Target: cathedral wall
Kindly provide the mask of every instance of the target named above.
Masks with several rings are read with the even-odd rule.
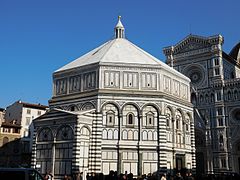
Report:
[[[223,57],[223,67],[224,79],[231,79],[235,78],[237,73],[235,71],[236,68],[234,64],[232,63],[231,63],[225,59]]]

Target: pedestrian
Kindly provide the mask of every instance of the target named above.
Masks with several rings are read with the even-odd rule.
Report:
[[[68,180],[68,176],[65,174],[63,178],[63,180]]]
[[[163,174],[160,180],[166,180],[166,174]]]
[[[175,177],[174,180],[183,180],[183,178],[180,173],[181,172],[178,172]]]
[[[53,176],[50,172],[49,170],[48,173],[45,174],[44,179],[45,180],[52,180],[53,178]]]
[[[75,180],[83,180],[83,172],[78,172],[76,175]]]

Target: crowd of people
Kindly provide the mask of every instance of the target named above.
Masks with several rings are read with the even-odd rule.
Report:
[[[240,176],[237,174],[229,174],[201,175],[193,176],[191,172],[182,173],[178,172],[174,175],[163,173],[144,174],[140,176],[136,177],[131,173],[124,173],[118,174],[118,172],[116,171],[110,171],[108,175],[104,175],[103,173],[89,173],[86,175],[86,179],[89,180],[239,180]],[[81,172],[71,175],[67,175],[66,173],[62,179],[65,180],[83,180],[83,173]],[[44,176],[44,180],[52,180],[53,176],[49,173],[48,173]]]

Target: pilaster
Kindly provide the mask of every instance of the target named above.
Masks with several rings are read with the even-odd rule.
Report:
[[[31,168],[36,168],[36,128],[33,133],[33,140],[32,149],[31,164]]]
[[[102,135],[102,115],[99,113],[98,113],[94,115],[92,125],[92,131],[90,144],[89,161],[89,172],[101,173],[102,172],[101,165],[101,153]]]
[[[75,138],[73,144],[72,162],[72,169],[73,173],[75,173],[79,172],[80,166],[80,142],[81,144],[80,139],[80,122],[79,124],[77,120],[76,122],[75,127]]]
[[[191,142],[191,146],[192,160],[192,165],[191,169],[192,167],[192,171],[195,175],[196,169],[196,154],[195,143],[195,139],[194,126],[194,122],[191,121],[190,124]]]
[[[159,165],[158,169],[163,170],[163,171],[167,169],[167,163],[166,146],[167,141],[166,134],[166,117],[162,115],[159,115],[159,122],[158,127],[159,127],[158,131],[159,129],[158,136],[158,151],[159,161]]]

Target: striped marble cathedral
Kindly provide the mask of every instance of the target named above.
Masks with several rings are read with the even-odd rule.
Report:
[[[196,146],[196,159],[197,165],[196,172],[199,174],[205,173],[206,174],[231,172],[240,173],[240,97],[240,93],[239,89],[240,85],[240,43],[238,42],[229,53],[224,52],[222,47],[224,42],[223,36],[218,35],[207,37],[198,36],[190,34],[180,42],[173,46],[167,47],[163,50],[167,60],[167,64],[171,66],[191,79],[191,98],[194,110],[194,111]]]
[[[190,79],[138,47],[125,38],[124,29],[119,16],[117,25],[114,29],[115,37],[100,46],[54,72],[53,77],[53,95],[49,102],[50,111],[33,121],[35,128],[32,163],[32,167],[36,167],[43,173],[50,171],[56,179],[61,179],[64,174],[71,174],[75,172],[83,172],[83,177],[86,178],[86,173],[91,172],[108,174],[111,169],[119,173],[132,172],[134,176],[157,172],[157,170],[172,172],[184,168],[195,169],[195,147],[194,130],[193,109],[190,100]]]

